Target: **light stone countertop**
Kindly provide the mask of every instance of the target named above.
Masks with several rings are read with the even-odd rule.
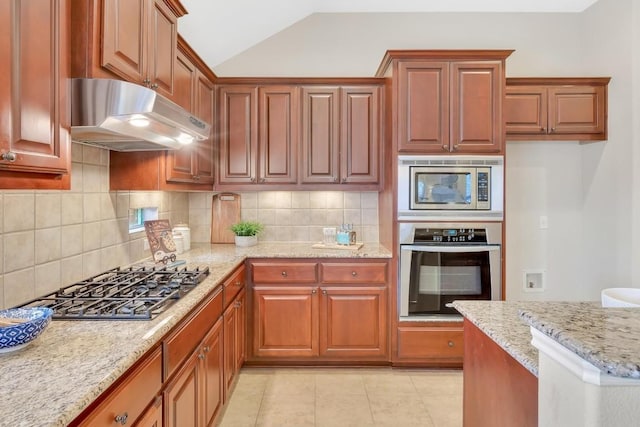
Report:
[[[187,261],[190,268],[200,264],[210,266],[210,274],[204,281],[175,303],[172,307],[152,320],[146,321],[52,321],[44,333],[25,348],[12,353],[0,354],[0,427],[66,426],[143,355],[160,341],[186,315],[205,297],[218,287],[227,276],[247,258],[253,257],[312,258],[391,258],[391,253],[381,245],[366,245],[358,251],[342,250],[312,249],[310,243],[262,243],[252,248],[238,248],[231,244],[194,244],[192,250],[177,257]]]
[[[548,302],[496,301],[454,301],[453,306],[468,320],[476,326],[528,370],[537,377],[538,373],[538,351],[531,343],[531,335],[529,325],[519,317],[519,312],[524,309],[543,308]]]
[[[529,324],[593,365],[608,375],[640,379],[640,308],[602,308],[600,302],[547,302],[541,305],[521,307],[520,316]]]

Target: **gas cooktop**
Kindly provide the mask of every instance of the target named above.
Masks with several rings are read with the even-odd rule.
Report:
[[[209,273],[209,268],[199,266],[192,269],[173,267],[131,267],[123,269],[118,267],[65,287],[57,291],[28,302],[20,307],[49,307],[54,311],[52,319],[65,320],[147,320],[152,319],[204,280]]]

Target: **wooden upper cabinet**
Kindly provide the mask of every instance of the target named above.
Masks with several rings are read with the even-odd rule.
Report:
[[[394,109],[392,113],[393,133],[398,151],[412,153],[499,153],[503,151],[504,130],[502,114],[505,81],[504,72],[505,59],[513,52],[508,50],[401,50],[387,52],[377,73],[377,77],[391,77]]]
[[[224,86],[219,89],[218,95],[219,101],[218,139],[219,148],[219,176],[218,183],[222,184],[239,183],[252,183],[256,181],[257,132],[257,86]]]
[[[258,176],[258,183],[284,183],[295,184],[297,180],[297,170],[296,165],[298,142],[298,113],[297,90],[294,86],[265,86],[258,89],[258,121],[259,125],[258,134],[259,159]]]
[[[339,162],[340,158],[339,145],[340,130],[339,123],[340,118],[339,87],[302,87],[302,118],[301,159],[302,169],[301,183],[334,183],[339,182]]]
[[[177,42],[177,19],[184,13],[163,0],[105,0],[103,4],[102,37],[102,51],[101,66],[126,80],[152,88],[170,99],[174,99],[174,79]]]
[[[448,112],[449,92],[449,64],[445,62],[412,61],[399,63],[397,80],[398,94],[398,151],[440,152],[449,150],[449,116]]]
[[[71,165],[70,142],[70,103],[68,82],[70,74],[69,37],[70,4],[68,0],[37,0],[26,2],[14,0],[3,0],[0,5],[0,54],[3,60],[0,70],[0,188],[25,188],[68,189],[70,182],[68,173]]]
[[[565,140],[598,141],[607,139],[607,86],[610,78],[508,78],[504,107],[504,118],[508,140]]]
[[[379,182],[380,170],[381,141],[382,135],[381,96],[382,88],[378,86],[368,87],[341,87],[341,133],[340,144],[341,150],[340,161],[341,183],[361,183],[375,184]]]

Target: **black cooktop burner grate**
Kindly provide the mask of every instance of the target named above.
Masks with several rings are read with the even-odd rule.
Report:
[[[131,267],[124,269],[118,267],[62,288],[57,291],[26,303],[22,307],[46,306],[53,310],[53,319],[64,320],[147,320],[152,319],[204,280],[209,273],[209,267],[197,267],[192,269],[173,267]]]

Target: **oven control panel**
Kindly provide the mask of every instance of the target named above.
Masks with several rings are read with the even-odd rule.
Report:
[[[486,229],[482,228],[415,228],[414,233],[414,243],[468,243],[487,244],[487,236]]]

